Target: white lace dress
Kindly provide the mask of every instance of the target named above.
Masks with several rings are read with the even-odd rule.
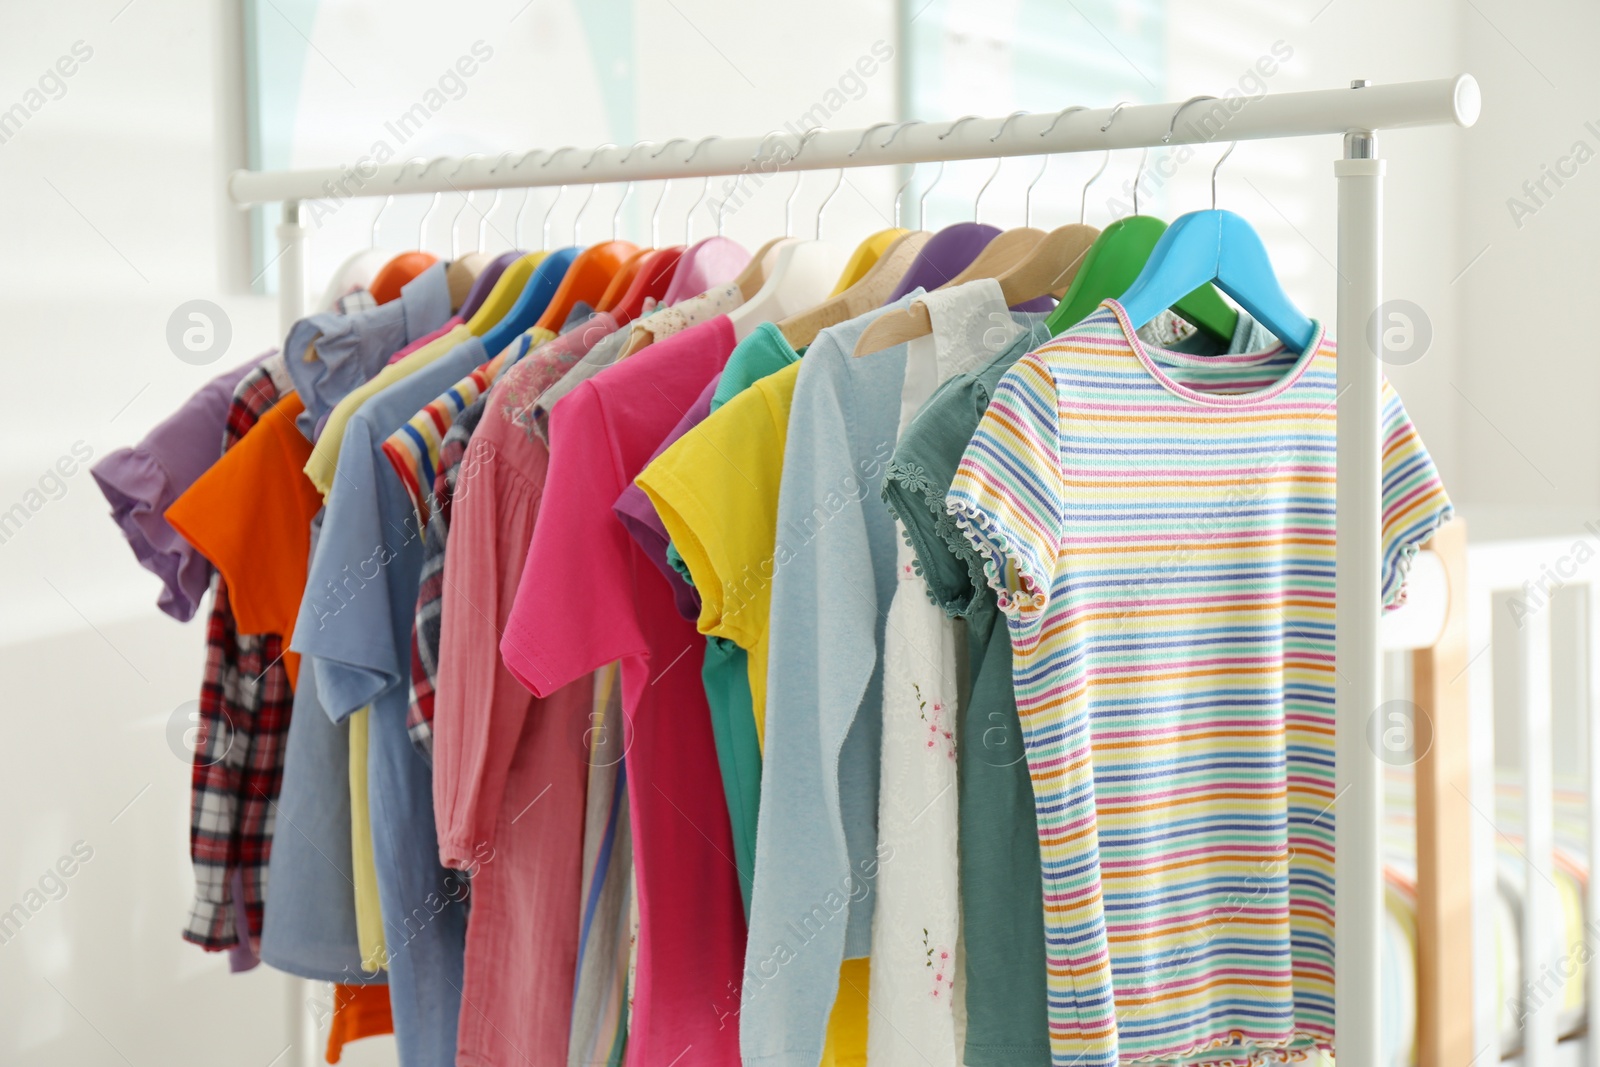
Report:
[[[956,697],[966,642],[956,623],[930,600],[899,520],[899,581],[888,612],[884,648],[884,683],[879,822],[880,868],[872,935],[868,1038],[868,1067],[959,1067],[964,1038],[957,841]],[[899,426],[902,431],[938,385],[953,375],[982,366],[1006,348],[1021,330],[1007,311],[998,283],[989,279],[925,295],[934,332],[909,344]]]

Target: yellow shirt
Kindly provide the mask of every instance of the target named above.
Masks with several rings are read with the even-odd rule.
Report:
[[[637,484],[647,493],[692,576],[702,601],[697,626],[702,634],[729,639],[748,651],[747,666],[758,738],[764,739],[771,582],[776,564],[777,509],[789,412],[800,364],[796,362],[752,384],[663,452],[638,476]]]

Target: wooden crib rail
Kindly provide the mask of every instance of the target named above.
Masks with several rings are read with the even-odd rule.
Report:
[[[1418,707],[1415,726],[1415,750],[1424,753],[1415,765],[1418,955],[1418,1067],[1460,1067],[1473,1061],[1473,938],[1469,721],[1467,548],[1465,522],[1458,518],[1439,529],[1426,546],[1445,566],[1447,601],[1443,625],[1435,642],[1412,652],[1413,701]]]

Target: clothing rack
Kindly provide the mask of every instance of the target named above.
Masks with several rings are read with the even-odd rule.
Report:
[[[1369,321],[1382,301],[1382,175],[1375,134],[1381,130],[1447,125],[1472,126],[1481,111],[1480,88],[1469,74],[1452,78],[1377,86],[1355,80],[1349,88],[1223,99],[1200,95],[1179,103],[1139,105],[934,123],[882,123],[867,129],[771,133],[765,137],[674,139],[657,146],[566,148],[380,165],[368,159],[339,168],[270,172],[235,171],[228,179],[229,196],[240,207],[281,201],[284,221],[279,227],[280,312],[284,330],[305,312],[306,231],[298,210],[304,200],[575,185],[829,169],[1342,134],[1344,156],[1333,163],[1338,185],[1336,334],[1343,357],[1338,360],[1336,611],[1336,975],[1336,1011],[1339,1056],[1359,1065],[1381,1063],[1381,936],[1384,917],[1382,842],[1382,764],[1368,747],[1368,718],[1380,703],[1381,367]],[[297,996],[291,1006],[297,1034],[303,1014]]]

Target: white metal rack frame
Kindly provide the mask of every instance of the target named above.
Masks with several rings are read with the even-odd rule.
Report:
[[[1374,348],[1382,333],[1367,328],[1382,299],[1382,161],[1377,155],[1377,131],[1475,123],[1482,103],[1476,81],[1468,74],[1456,78],[1258,96],[1192,97],[1188,101],[941,123],[884,123],[872,128],[735,138],[674,139],[657,146],[589,150],[572,148],[378,165],[369,160],[341,168],[276,172],[235,171],[228,180],[229,195],[239,207],[282,201],[285,221],[279,228],[280,309],[284,329],[305,311],[305,228],[299,222],[300,201],[491,189],[541,187],[748,174],[759,168],[801,171],[1337,134],[1344,136],[1344,156],[1333,164],[1338,187],[1336,336],[1339,342],[1337,454],[1336,949],[1336,1012],[1340,1058],[1354,1064],[1380,1064],[1380,989],[1383,898],[1381,763],[1366,746],[1367,718],[1380,703],[1380,361]]]

